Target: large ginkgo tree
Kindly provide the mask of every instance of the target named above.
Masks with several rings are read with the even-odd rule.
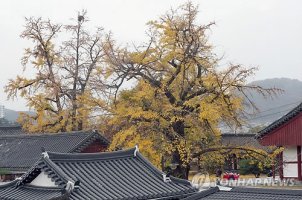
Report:
[[[107,67],[107,72],[117,90],[128,80],[136,80],[136,84],[131,90],[124,90],[118,94],[115,102],[110,110],[114,114],[111,120],[111,125],[115,128],[117,133],[113,136],[112,149],[140,144],[142,150],[155,164],[164,166],[168,163],[172,163],[173,175],[187,179],[190,168],[189,163],[195,158],[199,158],[204,155],[212,152],[212,158],[225,159],[218,154],[237,150],[263,157],[266,153],[252,149],[237,147],[232,148],[219,146],[220,132],[218,126],[221,122],[230,126],[243,124],[243,97],[247,96],[248,90],[255,90],[265,95],[270,95],[276,92],[272,89],[266,89],[252,85],[247,85],[247,78],[254,74],[255,68],[247,68],[243,66],[230,64],[226,67],[219,67],[220,58],[216,56],[208,39],[208,33],[213,24],[202,25],[197,22],[198,8],[190,2],[170,11],[157,20],[148,22],[148,33],[149,41],[144,44],[130,48],[123,48],[115,44],[111,37],[107,37],[107,44],[105,48]]]

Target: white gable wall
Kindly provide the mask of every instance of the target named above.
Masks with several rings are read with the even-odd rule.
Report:
[[[292,146],[290,147],[286,147],[283,152],[283,163],[284,161],[283,168],[283,175],[285,178],[288,177],[294,177],[294,178],[298,177],[298,168],[297,163],[285,163],[288,162],[297,162],[297,148],[296,146]]]
[[[59,186],[55,185],[55,182],[51,180],[45,172],[41,172],[34,180],[29,183],[29,185],[44,187],[57,187]]]
[[[286,162],[297,161],[297,148],[296,146],[292,146],[290,147],[286,147],[283,152],[283,161]]]
[[[298,176],[298,171],[296,162],[295,164],[293,164],[285,163],[283,167],[283,175],[285,178],[288,177],[293,178],[297,178]]]

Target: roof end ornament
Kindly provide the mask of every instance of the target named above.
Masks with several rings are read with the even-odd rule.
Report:
[[[68,181],[66,185],[65,189],[69,194],[75,187],[75,186],[74,182],[70,181]]]
[[[139,152],[139,148],[138,145],[135,145],[134,157],[136,157],[138,152]]]
[[[45,147],[41,147],[42,154],[43,158],[49,158],[49,156],[45,149]]]
[[[169,176],[170,175],[165,174],[161,174],[163,175],[163,181],[166,182],[171,182],[171,180]]]
[[[42,152],[43,158],[49,158],[49,156],[47,152],[45,151],[46,152]]]

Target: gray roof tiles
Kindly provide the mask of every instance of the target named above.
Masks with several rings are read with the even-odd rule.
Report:
[[[15,187],[15,185],[17,181],[14,181],[6,185],[1,185],[0,188],[0,199],[7,200],[14,200],[18,199],[27,200],[49,200],[64,196],[61,189],[59,188],[51,188],[43,187],[29,186]]]
[[[49,156],[58,167],[68,176],[77,177],[77,180],[80,181],[80,187],[79,191],[71,194],[71,199],[81,199],[81,195],[88,195],[92,199],[149,199],[167,197],[179,195],[181,196],[195,191],[187,181],[182,182],[172,178],[172,182],[164,182],[162,173],[154,167],[148,162],[138,153],[137,156],[134,156],[135,149],[131,149],[129,150],[110,153],[92,154],[88,155],[78,154],[74,155],[54,154],[50,153]],[[90,192],[94,191],[93,194]]]
[[[302,199],[302,190],[298,190],[278,189],[274,189],[252,188],[234,188],[229,191],[220,191],[218,187],[214,187],[204,191],[202,191],[196,194],[186,198],[183,200],[222,200],[220,199],[229,200],[248,200],[252,199],[267,200],[295,200]]]
[[[245,133],[223,133],[225,134],[221,134],[221,141],[222,145],[229,146],[233,146],[237,147],[241,146],[254,148],[261,149],[267,151],[271,151],[268,147],[261,145],[257,139],[255,139],[255,135],[257,134]]]
[[[4,168],[13,171],[25,171],[31,167],[41,156],[41,148],[43,147],[47,151],[55,151],[64,153],[73,152],[80,152],[83,148],[87,147],[90,143],[96,140],[100,140],[101,144],[107,145],[108,141],[102,136],[96,132],[90,131],[83,131],[81,132],[74,132],[66,133],[50,134],[26,135],[4,136],[0,136],[0,168]]]
[[[269,200],[273,199],[278,200],[284,199],[291,200],[302,199],[302,190],[265,189],[259,188],[234,188],[229,191],[221,191],[218,187],[212,188],[199,192],[191,186],[189,182],[171,177],[171,181],[166,183],[163,179],[163,173],[156,168],[142,156],[139,152],[135,155],[136,148],[113,152],[81,154],[77,153],[72,154],[68,153],[58,153],[48,152],[25,174],[20,179],[6,185],[0,186],[0,199],[19,200],[30,199],[57,200],[61,199],[80,200],[86,199],[93,200],[124,200],[163,199],[204,200],[248,200],[252,199]],[[40,172],[45,172],[56,184],[58,188],[49,188],[33,186],[27,186]],[[73,190],[66,189],[70,183],[74,183],[75,186]]]
[[[148,162],[139,152],[134,156],[135,149],[113,152],[81,154],[77,153],[72,154],[64,153],[56,153],[48,152],[48,156],[42,157],[31,170],[23,176],[16,184],[17,188],[21,188],[36,177],[39,172],[43,171],[62,189],[66,188],[68,182],[73,182],[78,189],[74,189],[71,193],[69,198],[72,200],[93,199],[97,200],[152,199],[180,199],[198,191],[193,188],[189,182],[184,180],[180,180],[172,177],[170,182],[165,182],[163,178],[163,173]],[[19,198],[11,199],[16,200],[22,199],[22,193]],[[0,188],[0,200],[2,193]]]
[[[0,126],[0,136],[11,135],[16,135],[25,134],[25,132],[23,131],[21,126],[16,125],[13,125],[9,126]]]

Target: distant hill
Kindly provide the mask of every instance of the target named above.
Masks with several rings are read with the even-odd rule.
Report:
[[[265,88],[278,88],[284,90],[283,93],[279,94],[272,98],[263,98],[263,96],[254,92],[250,93],[250,97],[255,103],[259,109],[259,112],[254,115],[250,117],[251,124],[262,124],[262,125],[271,123],[285,114],[300,103],[302,102],[302,81],[294,79],[284,78],[274,78],[272,79],[268,79],[256,81],[252,82],[251,84],[257,85],[261,86]],[[248,108],[249,111],[253,111],[252,110]]]
[[[33,114],[33,112],[27,111],[17,111],[9,109],[4,108],[6,109],[4,109],[5,115],[5,119],[9,120],[7,121],[15,122],[17,119],[19,115],[19,113],[24,112],[29,114]]]

